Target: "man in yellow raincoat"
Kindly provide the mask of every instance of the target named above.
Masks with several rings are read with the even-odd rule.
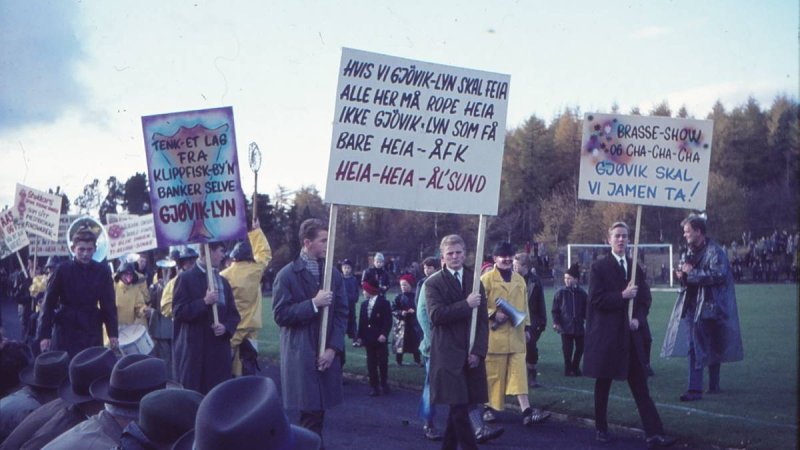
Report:
[[[234,376],[243,376],[243,368],[241,350],[242,345],[255,347],[254,343],[262,326],[262,300],[261,279],[272,258],[271,248],[260,226],[258,219],[255,219],[247,240],[237,243],[230,255],[234,261],[231,266],[219,273],[231,284],[237,309],[241,317],[236,331],[230,341],[234,354],[233,359],[232,372]],[[250,370],[246,370],[245,375],[251,375]]]

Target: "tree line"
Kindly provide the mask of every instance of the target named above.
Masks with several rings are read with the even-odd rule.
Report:
[[[634,224],[636,205],[577,200],[582,114],[578,107],[566,108],[549,122],[534,115],[506,134],[498,216],[488,219],[486,249],[501,240],[509,241],[519,249],[532,248],[534,244],[551,251],[568,243],[603,243],[607,225],[619,219]],[[719,100],[705,118],[714,120],[714,130],[707,207],[710,236],[724,244],[739,239],[745,230],[756,236],[770,235],[775,230],[798,231],[798,158],[799,154],[798,101],[785,96],[777,96],[768,108],[762,108],[754,98],[728,111]],[[340,206],[334,260],[349,258],[362,268],[366,267],[369,255],[379,250],[403,265],[436,254],[439,240],[449,233],[460,233],[468,243],[475,242],[478,217],[461,215]],[[275,267],[280,267],[295,257],[300,248],[296,233],[300,222],[311,216],[327,220],[329,207],[324,204],[315,186],[309,185],[292,192],[283,186],[271,197],[263,193],[257,196],[259,219],[273,249]],[[108,213],[141,214],[151,212],[146,174],[138,173],[123,183],[112,175],[102,189],[98,180],[93,180],[71,204],[80,213],[97,213],[103,223]],[[672,208],[644,206],[640,242],[680,244],[682,235],[679,223],[690,211]],[[636,107],[628,113],[670,117],[693,118],[684,106],[674,112],[666,101],[644,113]],[[63,212],[70,210],[70,201],[65,197]],[[619,108],[613,105],[610,112],[619,113]],[[248,201],[248,213],[252,210],[251,197]]]

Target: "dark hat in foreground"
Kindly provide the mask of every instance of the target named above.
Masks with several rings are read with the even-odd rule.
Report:
[[[513,246],[508,242],[498,242],[494,247],[492,255],[495,256],[514,256],[515,252]]]
[[[89,390],[91,383],[101,378],[110,376],[117,359],[112,350],[104,347],[90,347],[76,354],[69,364],[69,377],[62,382],[58,389],[59,398],[73,404],[79,404],[93,400]]]
[[[580,277],[580,272],[579,263],[574,263],[576,264],[572,264],[566,272],[566,273],[574,278],[579,279]]]
[[[68,375],[69,356],[65,351],[50,351],[41,354],[35,359],[34,364],[23,369],[19,374],[20,381],[24,384],[34,387],[46,389],[56,389]]]
[[[180,262],[180,261],[188,259],[197,258],[199,257],[199,254],[192,248],[187,245],[181,247],[178,255],[176,259]]]
[[[167,380],[166,363],[162,360],[151,356],[139,354],[126,355],[118,361],[111,372],[110,376],[101,378],[93,382],[90,386],[90,393],[95,400],[123,406],[138,406],[142,397],[151,392],[166,388]]]
[[[347,265],[351,267],[353,267],[354,266],[352,261],[346,258],[342,260],[341,263],[342,266]]]
[[[275,383],[269,378],[257,376],[245,376],[226,381],[212,389],[201,403],[197,413],[194,432],[186,433],[172,449],[218,450],[223,449],[249,450],[262,449],[307,450],[319,449],[321,442],[319,437],[309,430],[290,424],[284,412]]]
[[[146,394],[140,401],[138,426],[150,440],[160,443],[167,444],[173,443],[186,433],[194,428],[197,411],[204,396],[196,391],[185,389],[163,389]]]

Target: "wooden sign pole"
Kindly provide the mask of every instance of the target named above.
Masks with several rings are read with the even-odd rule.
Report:
[[[475,250],[475,256],[474,273],[472,291],[474,293],[480,294],[480,282],[481,261],[483,253],[485,237],[486,219],[486,215],[480,215],[476,249]],[[477,320],[477,316],[479,308],[475,307],[472,311],[469,345],[470,353],[475,343]]]
[[[333,265],[338,208],[336,204],[331,204],[330,213],[328,235],[325,264],[324,268],[323,291],[331,291],[333,271]],[[321,307],[322,316],[320,324],[319,356],[323,354],[326,348],[327,335],[330,307]],[[336,299],[334,294],[333,302],[335,303]]]
[[[633,247],[631,280],[630,285],[636,285],[636,277],[638,262],[638,256],[641,221],[641,216],[642,206],[637,204],[637,209],[635,229],[635,234]],[[635,299],[634,297],[628,305],[628,312],[629,324],[633,317],[633,307]]]
[[[208,288],[216,288],[212,264],[210,254],[210,248],[208,243],[204,243],[205,264],[208,283]],[[218,312],[217,303],[212,304],[212,308],[214,319],[214,324],[217,325],[219,324]],[[231,301],[234,299],[226,299],[226,301]]]

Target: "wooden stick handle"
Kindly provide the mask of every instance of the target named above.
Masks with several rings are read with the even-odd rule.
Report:
[[[212,265],[211,261],[209,244],[204,242],[204,248],[206,271],[209,289],[216,288]],[[214,318],[214,325],[218,325],[219,321],[217,304],[216,302],[212,305],[212,309]]]
[[[331,204],[329,222],[328,239],[326,253],[325,269],[323,281],[323,291],[330,291],[332,283],[333,265],[338,208],[336,204]],[[323,354],[326,348],[327,342],[327,336],[330,307],[321,307],[322,319],[320,325],[319,356]],[[334,292],[333,304],[336,300]]]
[[[30,278],[30,276],[24,263],[19,252],[17,250],[16,254],[22,271],[26,278]]]
[[[480,292],[480,274],[485,238],[486,216],[480,214],[477,241],[475,252],[475,259],[472,292],[479,294]],[[477,307],[472,309],[471,327],[470,327],[469,350],[471,354],[476,337],[477,317],[479,308]]]
[[[637,205],[637,209],[633,249],[632,262],[631,285],[636,285],[636,278],[638,262],[638,255],[640,234],[642,205]],[[633,307],[635,298],[628,303],[628,312],[629,324],[633,318]]]

